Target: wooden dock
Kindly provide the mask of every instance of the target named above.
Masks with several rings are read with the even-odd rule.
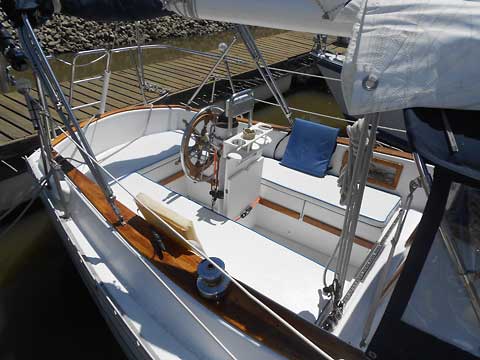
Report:
[[[159,85],[173,94],[178,94],[197,87],[208,73],[216,59],[207,58],[197,55],[187,55],[176,59],[149,64],[144,66],[145,80]],[[0,95],[0,156],[4,158],[17,151],[18,146],[11,146],[9,151],[1,151],[14,142],[19,143],[31,142],[35,134],[23,97],[16,92]],[[293,32],[285,32],[256,39],[257,43],[269,65],[274,65],[309,52],[313,46],[312,34]],[[135,68],[112,72],[110,81],[106,111],[141,103],[143,99],[139,89]],[[73,106],[89,103],[101,99],[102,83],[98,81],[79,84],[75,86]],[[255,66],[241,41],[237,41],[228,55],[244,60],[246,64],[236,64],[230,63],[231,72],[234,77],[254,71]],[[80,120],[89,118],[98,112],[98,105],[76,110],[76,114]],[[217,69],[215,74],[219,76],[226,76],[226,70],[222,63]],[[69,82],[62,82],[62,88],[68,95]],[[51,108],[51,113],[54,120],[60,124],[58,116]],[[218,49],[211,52],[218,53]]]

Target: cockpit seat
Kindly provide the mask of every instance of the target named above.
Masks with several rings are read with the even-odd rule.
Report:
[[[340,204],[340,193],[337,184],[338,177],[328,174],[321,178],[297,171],[281,165],[276,159],[265,158],[262,176],[262,198],[273,201],[280,198],[287,203],[281,204],[287,207],[297,206],[296,211],[313,218],[338,228],[342,228],[346,207]],[[364,193],[364,199],[361,206],[359,222],[356,235],[371,241],[378,241],[380,235],[385,227],[391,220],[401,203],[401,197],[367,186]]]
[[[98,155],[97,158],[104,168],[113,175],[117,179],[122,178],[132,173],[145,168],[153,164],[158,164],[179,154],[181,141],[184,131],[178,130],[148,134],[131,141],[114,147]]]

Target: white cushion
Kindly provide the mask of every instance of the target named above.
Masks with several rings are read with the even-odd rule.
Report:
[[[319,206],[326,208],[339,214],[344,215],[346,206],[340,205],[340,192],[337,183],[337,177],[330,175],[321,178],[312,176],[283,166],[276,160],[265,157],[262,177],[264,182],[280,187],[295,196],[300,197]],[[367,186],[364,193],[364,197],[361,208],[359,221],[375,227],[384,228],[400,205],[400,197],[396,195],[381,191]]]

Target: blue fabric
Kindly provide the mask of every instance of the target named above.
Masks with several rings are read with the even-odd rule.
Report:
[[[405,123],[409,140],[413,150],[418,153],[428,162],[438,167],[442,167],[458,175],[466,177],[477,182],[480,182],[480,123],[478,119],[480,111],[455,110],[423,108],[416,108],[412,109],[408,109],[404,112],[405,118]],[[449,143],[444,124],[442,120],[442,112],[444,110],[450,126],[458,148],[458,152],[453,152]]]
[[[330,160],[336,146],[336,139],[339,133],[339,129],[300,119],[296,119],[282,160],[280,164],[298,171],[319,177],[325,176],[329,166]]]

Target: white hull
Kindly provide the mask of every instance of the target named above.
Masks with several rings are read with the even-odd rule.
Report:
[[[77,246],[68,233],[62,224],[64,220],[54,212],[56,211],[51,205],[46,195],[42,193],[41,198],[54,225],[63,242],[68,254],[86,287],[99,310],[126,356],[130,359],[148,359],[150,358],[142,346],[138,346],[138,339],[128,326],[122,315],[109,299],[108,293],[98,281],[92,273],[88,266],[79,254]]]
[[[50,200],[48,192],[44,191],[40,196],[44,205],[57,232],[60,236],[71,260],[103,317],[125,354],[130,359],[151,359],[143,345],[140,339],[131,328],[121,310],[111,301],[111,296],[99,278],[92,270],[91,266],[84,260],[84,254],[80,252],[79,244],[76,241],[76,236],[67,224],[70,221],[64,219],[55,208]]]
[[[104,317],[129,357],[137,359],[197,359],[207,357],[211,359],[226,359],[225,353],[219,346],[198,324],[159,282],[159,279],[167,284],[229,349],[241,358],[248,359],[276,359],[281,358],[271,350],[248,338],[238,336],[238,332],[213,314],[207,311],[167,277],[152,267],[113,230],[72,186],[71,190],[70,207],[71,218],[67,220],[61,218],[60,206],[51,202],[52,194],[45,191],[43,197],[49,212],[66,245],[72,259]],[[139,293],[127,294],[134,289]]]

